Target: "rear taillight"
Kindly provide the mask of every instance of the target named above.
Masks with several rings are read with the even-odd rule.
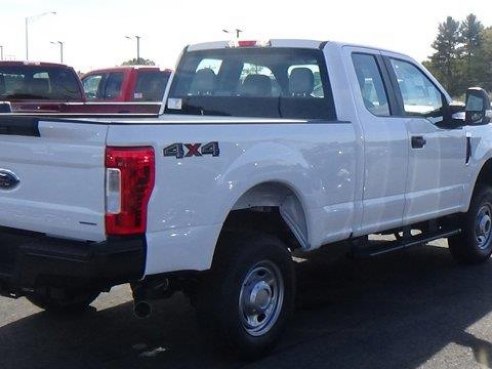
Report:
[[[147,220],[147,206],[154,186],[155,176],[155,155],[152,147],[107,147],[105,160],[106,174],[106,209],[105,222],[107,235],[133,235],[145,233]]]

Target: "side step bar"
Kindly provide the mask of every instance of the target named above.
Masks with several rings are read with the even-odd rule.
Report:
[[[373,245],[368,245],[368,241],[362,243],[352,247],[349,255],[354,258],[365,258],[377,256],[411,247],[425,244],[440,238],[446,238],[461,233],[461,229],[448,230],[439,230],[436,232],[429,234],[421,234],[393,241],[384,241],[378,242]]]

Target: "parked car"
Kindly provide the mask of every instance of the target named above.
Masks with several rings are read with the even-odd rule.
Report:
[[[87,100],[81,81],[73,68],[63,64],[35,62],[11,61],[0,62],[0,113],[10,112],[15,113],[52,113],[68,115],[93,114],[136,114],[157,115],[161,108],[163,90],[170,72],[157,72],[155,67],[147,73],[139,75],[132,72],[123,75],[129,75],[124,84],[116,84],[118,73],[104,81],[104,90],[107,98],[111,96],[115,98],[96,100],[98,99]],[[133,99],[125,99],[131,90],[133,94]],[[163,78],[162,74],[168,77]],[[154,96],[149,95],[154,92]]]
[[[82,81],[86,97],[90,101],[147,102],[161,102],[163,98],[164,92],[171,73],[169,69],[162,70],[157,67],[147,66],[124,66],[120,67],[110,68],[91,71],[82,77]]]
[[[4,108],[3,111],[21,112],[58,112],[62,110],[62,105],[68,102],[85,102],[85,97],[80,80],[73,68],[67,66],[62,64],[14,61],[0,61],[0,101],[6,105],[10,105],[10,109]]]
[[[151,314],[150,301],[181,290],[192,298],[204,330],[222,344],[249,359],[266,354],[281,337],[294,305],[296,283],[292,251],[307,252],[344,241],[354,257],[371,257],[447,237],[451,254],[460,263],[476,264],[488,260],[492,252],[492,132],[490,102],[484,90],[473,88],[467,91],[466,108],[452,104],[449,94],[426,69],[407,55],[362,46],[310,40],[272,40],[268,42],[245,41],[199,44],[186,47],[166,95],[166,116],[142,120],[104,119],[67,119],[0,116],[0,210],[0,237],[0,294],[12,297],[25,296],[36,305],[52,311],[79,310],[88,306],[100,292],[130,281],[135,301],[135,312],[140,318]],[[368,235],[378,233],[395,235],[393,241],[368,242]],[[465,112],[464,120],[456,118],[458,112]],[[315,86],[316,73],[322,86]]]

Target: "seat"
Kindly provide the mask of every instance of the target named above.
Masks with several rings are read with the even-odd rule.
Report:
[[[292,69],[289,79],[289,91],[291,96],[302,97],[310,97],[314,89],[314,75],[310,68],[300,67]]]
[[[190,87],[190,95],[212,95],[214,91],[215,87],[216,79],[216,75],[213,70],[209,68],[205,68],[197,71],[194,77]]]
[[[243,96],[266,97],[272,97],[272,82],[270,78],[265,75],[255,74],[251,74],[246,77],[243,82],[241,88],[240,95]]]
[[[33,78],[30,84],[30,94],[41,97],[45,97],[50,94],[49,93],[49,82],[47,79],[43,78]]]
[[[3,75],[0,75],[0,95],[4,95],[6,92],[6,90],[5,79]]]

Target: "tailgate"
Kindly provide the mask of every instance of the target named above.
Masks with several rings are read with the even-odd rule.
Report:
[[[0,116],[0,226],[45,233],[52,236],[72,238],[81,240],[100,241],[105,239],[104,215],[105,211],[105,184],[104,157],[107,125],[71,121],[53,120],[31,117]]]

